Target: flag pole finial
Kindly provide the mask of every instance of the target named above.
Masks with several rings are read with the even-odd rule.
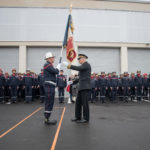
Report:
[[[72,11],[72,4],[70,4],[70,14]]]

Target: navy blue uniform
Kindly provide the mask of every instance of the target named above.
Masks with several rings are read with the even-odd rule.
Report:
[[[38,77],[38,82],[40,90],[40,98],[41,102],[44,102],[45,97],[44,84],[44,74],[42,73],[40,73]]]
[[[92,79],[91,77],[91,89],[90,96],[90,100],[93,104],[93,100],[94,102],[96,98],[96,90],[98,85],[98,81],[97,80],[94,76]]]
[[[10,77],[10,81],[11,95],[11,99],[13,103],[17,101],[17,90],[19,83],[18,77],[14,74],[13,73]]]
[[[44,114],[46,119],[50,119],[49,118],[53,109],[54,102],[55,92],[56,80],[56,76],[59,72],[59,70],[54,68],[53,66],[54,65],[49,62],[46,62],[44,65],[44,82],[45,98],[45,110]]]
[[[18,97],[19,101],[22,101],[20,100],[24,98],[24,87],[23,89],[24,85],[23,77],[19,76],[18,78],[19,80],[19,84],[18,93]]]
[[[97,85],[95,93],[96,101],[97,101],[100,94],[99,95],[100,92],[98,88],[98,81],[100,77],[98,76],[94,77],[96,78]]]
[[[88,102],[89,98],[89,93],[91,89],[91,65],[87,62],[85,62],[79,66],[76,66],[72,65],[68,67],[68,68],[79,71],[79,84],[78,93],[75,105],[75,118],[79,119],[79,121],[82,117],[82,107],[83,109],[83,119],[87,121],[89,121],[90,116],[89,115],[89,106]]]
[[[60,103],[64,102],[64,90],[67,85],[66,79],[65,75],[58,75],[57,78],[57,84],[59,97],[59,101]]]
[[[27,102],[27,103],[32,101],[32,87],[34,84],[34,80],[32,76],[28,74],[24,76],[23,80],[25,88],[25,102]]]
[[[142,94],[142,83],[143,85],[142,80],[143,82],[142,76],[136,76],[135,78],[135,82],[137,90],[137,100],[141,100]]]
[[[0,102],[4,101],[4,89],[5,83],[5,79],[3,74],[0,74]]]
[[[111,94],[111,99],[112,101],[116,100],[117,92],[119,85],[118,77],[116,76],[112,76],[110,80],[110,84]]]
[[[111,76],[109,76],[105,79],[107,79],[107,88],[106,95],[111,101],[111,91],[110,86]]]
[[[137,93],[136,92],[136,88],[135,77],[131,77],[129,80],[130,88],[131,100],[135,99]]]
[[[119,84],[118,95],[120,100],[122,101],[124,96],[123,95],[122,82],[122,78],[121,76],[118,80]]]
[[[122,87],[124,99],[126,102],[128,100],[129,92],[130,85],[129,82],[129,77],[125,76],[122,78]]]
[[[148,92],[149,84],[149,80],[150,79],[146,78],[141,79],[144,80],[142,82],[143,86],[142,84],[143,91],[142,95],[145,100],[148,96]]]
[[[38,96],[38,77],[32,76],[33,80],[33,84],[32,93],[32,100],[35,100],[33,99],[38,98],[37,94]]]
[[[6,77],[5,78],[5,86],[4,93],[5,101],[9,101],[8,100],[10,97],[10,91],[9,87],[10,83],[10,77],[8,76]]]
[[[106,95],[107,85],[108,87],[107,82],[108,80],[104,77],[101,76],[98,81],[98,87],[100,91],[100,96],[103,104],[105,101]]]

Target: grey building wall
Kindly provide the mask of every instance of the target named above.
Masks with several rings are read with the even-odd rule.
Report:
[[[150,73],[150,49],[146,49],[138,48],[140,49],[133,48],[129,48],[128,51],[128,68],[130,73],[132,72],[136,72],[137,70],[141,70],[143,74],[144,73]]]
[[[0,47],[0,68],[2,68],[4,73],[6,72],[11,73],[12,68],[16,68],[17,72],[18,71],[19,65],[19,48],[17,47]]]
[[[115,71],[118,73],[120,73],[120,52],[119,48],[91,48],[93,47],[89,48],[80,48],[80,46],[78,52],[81,53],[86,54],[88,56],[88,60],[91,65],[92,69],[92,72],[94,72],[98,73],[103,71],[107,73]]]
[[[116,42],[139,43],[150,43],[150,13],[146,12],[140,12],[112,10],[104,10],[96,9],[98,10],[84,9],[73,9],[72,14],[74,22],[75,28],[75,40],[83,42]],[[68,9],[50,8],[0,8],[0,41],[63,41],[64,35],[68,14],[69,13]]]

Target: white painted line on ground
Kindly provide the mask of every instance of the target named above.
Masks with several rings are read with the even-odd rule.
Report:
[[[142,100],[146,102],[150,102],[149,100]]]

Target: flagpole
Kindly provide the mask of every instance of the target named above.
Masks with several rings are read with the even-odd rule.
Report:
[[[62,57],[64,48],[63,45],[60,53],[59,65],[61,63],[62,59]]]
[[[64,48],[63,45],[60,53],[60,57],[59,62],[60,64],[62,60],[62,57]],[[72,9],[72,3],[70,6],[70,10],[69,11],[71,15]]]

